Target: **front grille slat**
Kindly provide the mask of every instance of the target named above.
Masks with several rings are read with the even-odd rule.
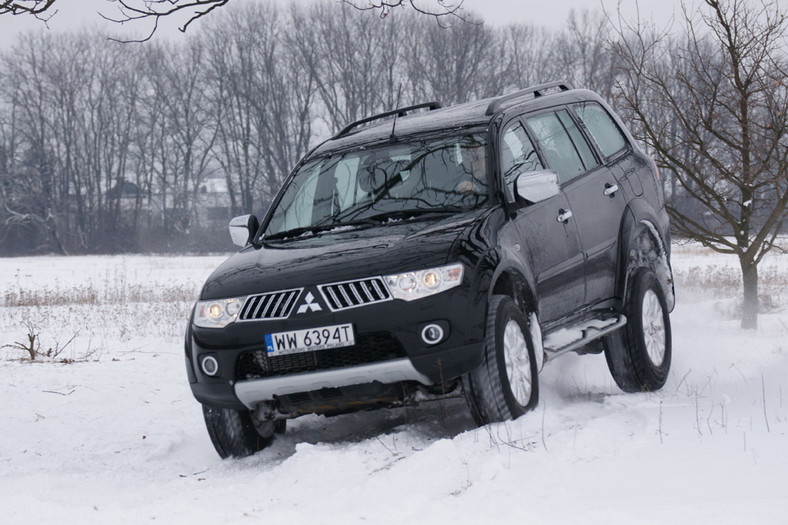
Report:
[[[385,284],[381,276],[351,281],[323,285],[318,287],[323,298],[333,312],[390,300],[391,297]]]
[[[341,294],[343,299],[345,300],[345,305],[348,307],[353,306],[352,301],[351,301],[349,296],[345,290],[343,285],[338,285],[338,289]]]
[[[280,294],[278,298],[277,297],[276,302],[271,312],[272,317],[279,317],[282,315],[277,315],[279,311],[279,307],[281,303],[285,296],[285,294]]]
[[[250,318],[258,318],[258,314],[260,313],[261,308],[265,308],[263,312],[261,317],[265,317],[265,311],[267,310],[267,306],[266,306],[270,299],[270,295],[269,297],[262,296],[264,297],[259,297],[257,305],[254,312]]]
[[[367,287],[368,287],[368,283],[363,282],[361,283],[360,283],[358,288],[363,292],[364,296],[364,301],[362,302],[366,303],[373,302],[374,300]]]
[[[250,296],[241,311],[240,320],[284,319],[289,316],[302,289],[296,289],[292,290],[285,290]]]
[[[296,292],[292,292],[287,295],[285,302],[282,307],[283,311],[289,311],[290,306],[293,302]]]
[[[378,280],[371,280],[371,284],[375,291],[378,295],[379,299],[377,300],[383,300],[388,299],[388,293],[384,293],[385,287],[379,285],[377,281]]]
[[[239,357],[236,366],[236,378],[240,380],[263,378],[306,372],[333,369],[379,362],[406,357],[405,349],[391,333],[380,332],[359,336],[354,346],[270,357],[264,349],[253,350],[242,353]]]
[[[357,302],[354,304],[362,304],[367,301],[362,300],[361,296],[356,288],[358,283],[349,283],[348,286],[351,291]]]
[[[242,309],[240,318],[241,317],[242,319],[248,317],[249,313],[254,307],[258,298],[251,298],[253,299],[247,300],[247,301]]]
[[[334,291],[333,288],[327,287],[328,295],[329,293],[329,298],[326,299],[332,309],[333,310],[337,310],[341,307],[339,300]],[[325,294],[324,295],[325,298]]]

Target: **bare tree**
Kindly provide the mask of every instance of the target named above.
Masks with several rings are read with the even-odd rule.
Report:
[[[514,24],[502,29],[502,37],[504,41],[504,49],[501,61],[505,63],[505,77],[506,82],[501,92],[514,91],[530,85],[543,83],[563,77],[567,72],[561,70],[556,55],[554,43],[555,39],[554,35],[544,28],[521,24]]]
[[[553,47],[562,75],[575,86],[594,90],[607,99],[612,94],[614,62],[608,46],[610,28],[606,17],[600,12],[585,9],[581,11],[571,10],[565,26],[553,40]]]
[[[579,20],[559,51],[556,34],[526,26],[497,29],[485,27],[476,20],[449,24],[452,18],[433,19],[414,12],[409,0],[368,4],[360,0],[338,7],[326,0],[307,6],[283,6],[261,0],[220,11],[206,31],[185,42],[131,47],[110,44],[98,34],[36,36],[0,53],[0,241],[12,240],[15,253],[36,251],[83,252],[148,249],[165,250],[192,248],[213,235],[206,230],[227,206],[219,195],[209,195],[207,179],[221,173],[228,185],[231,213],[257,212],[270,200],[288,172],[312,144],[348,122],[384,110],[432,98],[451,103],[482,98],[540,82],[569,77],[595,82],[606,75],[607,61],[598,53],[598,26],[587,27]],[[179,1],[151,2],[124,0],[125,5],[156,9],[197,4]],[[389,9],[409,6],[382,21],[362,11],[370,6]]]
[[[322,3],[313,5],[305,9],[292,9],[293,27],[289,37],[289,50],[297,67],[310,73],[316,85],[323,108],[323,116],[330,131],[336,131],[348,123],[381,110],[387,102],[398,99],[399,81],[406,80],[396,72],[402,42],[398,35],[399,21],[387,19],[382,27],[377,21],[349,8],[337,9]]]
[[[18,15],[25,14],[34,16],[45,21],[57,11],[53,7],[55,0],[0,0],[0,15],[5,14]]]
[[[431,17],[436,18],[448,16],[465,19],[466,15],[462,8],[464,0],[436,0],[432,1],[406,0],[341,0],[342,2],[360,10],[367,10],[377,12],[381,18],[385,18],[391,13],[393,9],[408,7],[417,13]]]
[[[3,179],[0,183],[4,231],[6,236],[20,230],[30,232],[35,240],[32,250],[46,249],[65,254],[60,217],[63,187],[58,181],[54,168],[53,155],[50,142],[51,124],[48,117],[50,85],[46,57],[56,49],[51,40],[40,38],[25,38],[16,48],[15,60],[9,60],[9,54],[4,57],[4,77],[1,85],[5,106],[10,109],[7,127],[8,133],[6,143]]]
[[[292,29],[288,15],[265,3],[257,3],[219,17],[210,29],[209,56],[209,89],[214,116],[219,134],[213,156],[220,164],[226,178],[233,214],[250,213],[269,201],[293,165],[306,151],[312,136],[312,102],[315,91],[314,79],[309,70],[292,66],[292,60],[297,54],[286,46]]]
[[[642,140],[655,152],[661,167],[677,179],[679,193],[699,204],[698,214],[674,205],[669,208],[675,231],[721,253],[736,255],[739,259],[743,282],[742,327],[757,327],[758,301],[758,265],[772,248],[788,213],[788,90],[784,82],[788,64],[785,52],[786,22],[775,2],[764,0],[753,2],[742,0],[704,0],[702,12],[696,16],[684,9],[683,33],[679,36],[670,37],[638,22],[628,23],[619,20],[614,51],[623,65],[616,80],[623,106]]]
[[[107,20],[120,24],[149,21],[151,25],[146,35],[140,39],[122,40],[140,42],[147,41],[155,34],[161,20],[165,18],[176,18],[181,21],[179,30],[183,32],[195,21],[208,15],[217,9],[229,4],[230,0],[115,0],[115,5],[108,11],[101,12],[100,16]],[[410,11],[436,19],[447,17],[465,19],[467,15],[462,8],[463,0],[341,0],[342,3],[353,7],[358,10],[377,12],[381,18],[385,18],[396,8],[406,8]],[[36,17],[45,22],[57,13],[56,0],[0,0],[0,14],[20,15],[24,14]]]
[[[461,23],[442,28],[429,20],[413,18],[410,24],[412,35],[404,44],[409,77],[414,86],[414,96],[418,99],[436,99],[445,104],[459,103],[500,93],[503,88],[500,64],[505,63],[503,55],[505,47],[504,41],[478,19],[474,19],[472,23]]]

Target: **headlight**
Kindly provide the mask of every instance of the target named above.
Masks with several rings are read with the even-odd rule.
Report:
[[[460,263],[446,266],[399,274],[390,275],[385,277],[386,282],[394,298],[409,301],[414,300],[445,291],[457,286],[461,283],[464,269]]]
[[[194,321],[193,321],[196,326],[207,328],[222,328],[236,320],[247,297],[232,298],[204,301],[198,301],[195,306]]]

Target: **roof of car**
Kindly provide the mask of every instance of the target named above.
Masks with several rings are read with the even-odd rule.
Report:
[[[565,82],[556,82],[527,88],[507,95],[488,98],[442,108],[436,102],[395,110],[361,120],[350,124],[336,135],[319,146],[313,153],[320,154],[330,150],[339,150],[388,141],[393,135],[399,138],[432,132],[461,129],[469,129],[487,126],[496,116],[513,112],[521,113],[524,105],[537,107],[563,102],[568,98],[573,100],[586,99],[594,94],[588,91],[571,89]],[[557,93],[541,93],[551,88],[560,88]]]

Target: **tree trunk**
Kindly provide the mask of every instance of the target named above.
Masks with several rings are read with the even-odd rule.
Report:
[[[742,272],[743,286],[743,299],[741,327],[745,329],[756,329],[758,324],[758,313],[759,309],[758,292],[758,271],[757,264],[740,260]]]

